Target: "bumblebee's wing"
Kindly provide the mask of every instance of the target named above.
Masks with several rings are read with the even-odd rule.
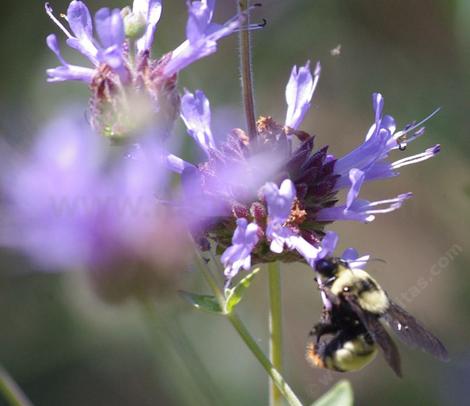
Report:
[[[359,304],[357,302],[355,295],[344,295],[344,299],[348,302],[352,309],[357,315],[359,319],[364,325],[374,341],[379,345],[383,352],[385,359],[396,375],[400,377],[402,376],[401,369],[401,362],[399,353],[396,345],[379,320],[376,315],[363,311]]]
[[[390,307],[386,314],[383,317],[402,341],[406,344],[412,347],[419,347],[442,361],[448,361],[449,358],[447,350],[437,337],[428,331],[411,315],[398,305],[390,301]]]

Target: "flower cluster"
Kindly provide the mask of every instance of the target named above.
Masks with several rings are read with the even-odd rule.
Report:
[[[233,128],[222,143],[212,134],[210,102],[202,91],[177,93],[177,74],[191,63],[216,51],[217,41],[239,29],[244,19],[242,13],[221,25],[212,22],[215,0],[189,1],[185,42],[155,61],[151,59],[151,46],[162,9],[160,0],[134,0],[133,7],[120,10],[100,9],[94,17],[95,36],[90,12],[82,1],[72,0],[65,16],[69,29],[54,16],[50,4],[45,9],[67,37],[67,44],[90,60],[92,67],[71,65],[62,57],[55,34],[48,35],[47,43],[62,65],[47,71],[49,82],[78,80],[89,84],[91,91],[91,121],[94,131],[106,134],[115,140],[134,134],[132,143],[105,145],[94,133],[63,121],[40,137],[30,156],[3,170],[3,190],[10,205],[7,209],[17,231],[3,238],[5,243],[22,249],[47,266],[83,266],[89,268],[100,289],[104,286],[108,297],[127,296],[127,287],[135,285],[131,290],[152,290],[172,273],[170,269],[182,270],[188,263],[188,234],[205,249],[213,245],[221,258],[228,283],[243,269],[248,270],[254,263],[302,261],[313,267],[316,259],[322,256],[334,237],[325,230],[330,223],[341,220],[371,222],[376,215],[396,210],[412,195],[406,193],[376,201],[365,200],[360,193],[364,183],[398,176],[398,168],[431,158],[440,151],[438,144],[421,153],[394,161],[390,157],[395,150],[401,150],[424,133],[423,120],[398,131],[393,117],[383,114],[383,96],[378,93],[372,94],[374,120],[362,143],[345,156],[337,157],[325,146],[315,149],[314,136],[300,129],[311,104],[321,71],[319,63],[311,72],[309,61],[302,67],[294,66],[285,90],[287,110],[284,122],[280,123],[270,116],[260,116],[256,124],[256,136],[251,139],[243,129]],[[191,163],[165,150],[162,142],[169,134],[179,114],[188,132],[205,157],[201,162]],[[143,126],[133,108],[138,98],[148,101],[152,120]],[[108,291],[106,281],[110,273],[120,275],[118,293]],[[181,194],[177,196],[171,189],[169,178],[180,174]],[[137,138],[145,128],[150,136]],[[346,197],[344,202],[338,197],[343,189]],[[156,273],[160,279],[154,283]]]
[[[151,120],[153,124],[158,123],[165,133],[170,131],[179,111],[179,96],[175,88],[178,73],[192,63],[215,52],[217,48],[217,41],[238,29],[244,16],[237,16],[221,25],[212,22],[215,0],[204,0],[188,3],[188,18],[186,26],[186,40],[175,49],[165,54],[157,60],[151,59],[151,48],[157,24],[161,15],[162,5],[160,0],[134,0],[132,9],[128,7],[123,10],[103,8],[96,13],[94,21],[97,38],[93,35],[93,24],[90,12],[82,1],[74,0],[69,5],[65,19],[69,26],[69,29],[56,18],[49,3],[45,5],[47,13],[67,37],[67,45],[78,51],[87,58],[93,67],[86,67],[70,64],[62,57],[56,35],[51,33],[47,38],[47,45],[56,55],[62,65],[47,70],[48,81],[53,82],[76,80],[87,83],[91,88],[90,116],[93,127],[98,131],[115,139],[125,138],[131,133]]]
[[[312,75],[308,63],[300,68],[294,67],[286,88],[287,113],[284,124],[279,124],[271,117],[260,117],[257,123],[257,137],[251,140],[242,129],[233,129],[224,142],[216,146],[211,130],[209,102],[202,91],[186,92],[182,99],[181,115],[190,135],[208,158],[196,165],[170,157],[168,165],[185,179],[187,196],[193,206],[201,203],[199,212],[206,212],[210,217],[199,232],[217,243],[227,278],[233,277],[242,268],[248,270],[252,263],[269,262],[278,260],[286,262],[303,260],[311,266],[318,254],[325,228],[329,223],[340,220],[373,221],[376,214],[387,213],[396,210],[413,195],[407,193],[377,201],[370,201],[360,198],[360,191],[365,182],[398,176],[398,168],[434,157],[441,148],[436,145],[419,154],[393,161],[388,157],[393,150],[404,150],[404,142],[410,143],[424,133],[423,121],[398,131],[393,117],[383,114],[383,96],[377,93],[373,95],[374,121],[361,145],[343,157],[336,157],[328,152],[328,146],[314,150],[314,137],[299,129],[303,118],[307,114],[320,74],[318,63]],[[338,191],[347,189],[346,202],[339,202]],[[291,148],[296,138],[301,144],[295,149]]]

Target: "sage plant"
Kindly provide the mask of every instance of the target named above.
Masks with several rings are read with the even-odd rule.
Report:
[[[291,406],[303,404],[282,376],[281,282],[279,264],[299,262],[314,270],[315,261],[334,249],[338,237],[329,229],[335,221],[372,222],[376,215],[396,211],[413,195],[408,191],[373,202],[363,197],[362,185],[398,176],[400,168],[432,158],[441,150],[439,145],[429,146],[422,152],[402,158],[403,150],[424,134],[423,123],[435,113],[398,131],[394,117],[384,114],[384,97],[378,93],[372,94],[372,121],[369,131],[357,141],[358,147],[340,157],[326,145],[317,146],[313,135],[301,125],[309,111],[321,75],[320,63],[294,66],[285,86],[286,117],[276,118],[267,113],[256,118],[253,103],[250,34],[264,24],[250,24],[250,10],[257,5],[241,0],[235,16],[221,25],[212,22],[216,0],[187,1],[186,39],[176,48],[153,60],[151,48],[162,11],[161,0],[134,0],[133,5],[122,10],[105,8],[96,11],[94,22],[84,1],[72,0],[65,15],[57,18],[48,2],[44,9],[66,37],[66,44],[88,59],[86,66],[71,65],[63,58],[56,33],[47,36],[47,46],[55,53],[61,65],[47,70],[48,82],[81,81],[90,88],[89,123],[63,116],[44,129],[28,152],[13,153],[11,148],[3,147],[2,187],[4,208],[11,225],[1,236],[2,244],[25,252],[45,270],[85,269],[98,295],[112,303],[132,298],[151,300],[180,288],[178,283],[194,263],[210,286],[212,295],[181,291],[181,296],[199,309],[225,316],[269,375],[271,382],[270,403],[280,405],[284,397]],[[206,95],[213,91],[179,89],[178,73],[200,59],[216,52],[219,40],[236,32],[240,37],[241,72],[246,123],[234,123],[228,135],[213,135],[210,103]],[[253,338],[235,311],[248,286],[264,264],[268,264],[270,303],[270,346],[269,357]],[[174,123],[181,118],[195,147],[204,158],[188,163],[174,147],[184,135],[174,131]],[[358,257],[351,248],[343,257]]]

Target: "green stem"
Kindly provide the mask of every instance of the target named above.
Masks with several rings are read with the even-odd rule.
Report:
[[[207,264],[201,256],[197,252],[196,257],[196,265],[203,275],[203,276],[213,292],[222,310],[225,308],[225,298],[215,279],[215,278],[208,268]]]
[[[244,14],[246,17],[246,28],[241,27],[239,34],[239,48],[240,68],[242,95],[247,125],[248,133],[250,139],[255,139],[257,132],[256,126],[255,107],[253,89],[252,59],[251,46],[251,35],[248,27],[250,23],[249,8],[249,0],[239,0],[238,4],[239,12]]]
[[[274,367],[251,335],[246,327],[237,315],[232,311],[231,313],[225,314],[229,321],[247,346],[271,378],[273,383],[275,384],[280,393],[285,398],[289,405],[294,406],[302,406],[301,402],[276,368]],[[197,265],[212,290],[222,309],[225,309],[225,299],[222,292],[212,274],[208,269],[207,265],[198,254],[197,257]]]
[[[0,390],[11,406],[32,406],[32,404],[16,383],[7,372],[0,365]]]
[[[272,262],[267,265],[268,270],[269,290],[269,301],[270,305],[269,320],[269,330],[270,334],[269,341],[269,350],[270,360],[273,366],[280,372],[282,371],[282,309],[281,286],[281,277],[279,263],[277,262]],[[270,406],[277,406],[282,404],[282,397],[281,393],[273,381],[270,381]]]
[[[271,363],[262,351],[248,331],[245,326],[235,313],[230,313],[228,318],[232,325],[238,333],[247,346],[263,367],[271,378],[272,381],[277,388],[280,394],[285,398],[289,405],[294,406],[302,406],[302,403],[276,368]]]

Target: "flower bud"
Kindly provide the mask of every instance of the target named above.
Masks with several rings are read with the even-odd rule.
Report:
[[[122,17],[123,17],[125,33],[126,37],[132,40],[137,40],[144,35],[147,26],[147,22],[144,15],[141,13],[133,13],[129,7],[125,7],[121,12]]]

